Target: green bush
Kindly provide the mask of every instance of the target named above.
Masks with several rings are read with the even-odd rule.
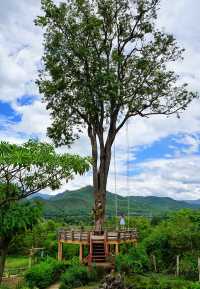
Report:
[[[68,268],[68,269],[61,277],[61,282],[60,289],[69,289],[77,287],[88,284],[89,282],[96,281],[97,276],[96,273],[95,269],[93,267],[90,271],[86,266],[81,265],[77,266],[78,265]]]
[[[79,257],[75,256],[73,257],[69,260],[65,262],[70,266],[76,266],[80,265],[80,261]]]
[[[64,244],[63,249],[63,255],[64,259],[68,260],[74,257],[75,256],[79,256],[79,245],[69,244]]]
[[[146,272],[149,268],[149,260],[144,248],[140,246],[136,247],[132,247],[126,254],[121,253],[123,254],[118,255],[115,259],[116,270],[119,272],[132,273],[141,273]]]
[[[61,273],[65,271],[66,267],[67,266],[63,263],[55,260],[56,259],[49,258],[49,259],[34,266],[30,269],[29,269],[25,275],[25,279],[27,283],[31,288],[35,287],[40,288],[45,288],[57,280],[61,274]]]
[[[197,280],[198,276],[198,261],[197,256],[193,256],[190,254],[189,254],[182,256],[180,259],[180,271],[181,275],[183,275],[187,278],[191,280]]]

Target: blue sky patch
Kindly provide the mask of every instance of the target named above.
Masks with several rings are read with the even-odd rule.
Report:
[[[200,140],[200,135],[196,135],[182,134],[177,134],[175,135],[171,135],[165,138],[163,138],[155,142],[151,145],[145,146],[140,146],[134,153],[136,157],[135,163],[139,163],[151,160],[163,158],[170,158],[186,152],[186,150],[190,148],[192,144],[188,143],[188,144],[183,141],[186,136],[190,136],[196,140],[196,141]],[[196,154],[199,154],[199,151],[197,151]]]
[[[31,105],[37,98],[37,96],[29,95],[23,95],[23,96],[17,99],[17,103],[21,106],[27,105]]]
[[[15,111],[9,103],[0,101],[0,117],[5,119],[6,120],[11,121],[16,123],[21,121],[21,115]]]
[[[183,156],[192,153],[192,155],[200,155],[200,149],[194,150],[190,150],[193,144],[185,142],[185,137],[191,137],[195,142],[200,143],[200,134],[191,135],[189,134],[174,134],[176,135],[171,135],[165,138],[163,138],[149,145],[139,146],[131,151],[130,149],[128,165],[126,159],[124,162],[125,167],[129,166],[129,176],[137,175],[141,173],[143,170],[139,165],[146,162],[159,159],[168,159]],[[123,175],[127,175],[126,168]],[[198,149],[198,144],[197,147]]]

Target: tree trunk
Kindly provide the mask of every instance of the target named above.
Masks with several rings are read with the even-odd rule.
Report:
[[[8,252],[9,241],[5,239],[0,239],[0,283],[1,285],[4,270],[5,266],[6,257]]]
[[[95,225],[95,232],[102,232],[102,228],[104,221],[105,217],[106,201],[106,191],[108,175],[110,165],[111,157],[111,150],[113,142],[115,138],[116,132],[116,116],[114,120],[113,120],[108,133],[106,142],[104,144],[104,132],[103,128],[99,129],[97,134],[96,129],[89,126],[88,129],[88,135],[90,139],[91,143],[92,150],[93,166],[93,176],[94,198],[95,200],[93,210]],[[98,136],[99,146],[97,144],[97,138]]]
[[[93,212],[94,210],[95,227],[95,231],[101,232],[102,231],[102,227],[105,219],[106,201],[106,191],[108,175],[110,165],[111,157],[111,147],[112,146],[104,148],[100,148],[100,157],[99,166],[98,170],[93,170],[93,178],[95,181],[93,182],[94,188],[94,196],[95,202]]]

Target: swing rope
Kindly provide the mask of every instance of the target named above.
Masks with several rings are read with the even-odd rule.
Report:
[[[129,172],[130,168],[129,155],[130,151],[129,138],[129,132],[128,121],[127,119],[126,126],[126,136],[127,152],[126,169],[127,169],[126,174],[126,180],[127,196],[127,208],[128,214],[127,218],[128,222],[128,229],[129,231],[130,223],[130,195],[129,178]]]
[[[114,141],[113,153],[114,157],[114,185],[115,201],[115,211],[116,225],[116,229],[118,229],[118,203],[117,188],[117,177],[116,162],[116,146]]]
[[[129,179],[130,161],[129,162],[130,156],[130,150],[129,137],[129,133],[128,122],[127,120],[126,127],[126,141],[127,149],[126,168],[126,179],[127,197],[127,226],[129,231],[130,225],[130,192]],[[115,209],[116,227],[116,231],[118,228],[118,213],[119,207],[118,203],[117,186],[117,177],[116,158],[116,146],[114,141],[113,150],[113,155],[114,163],[113,161],[114,177],[114,184],[115,202]]]

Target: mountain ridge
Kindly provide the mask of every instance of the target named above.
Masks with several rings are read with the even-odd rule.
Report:
[[[178,201],[168,197],[146,196],[130,196],[128,197],[120,196],[110,192],[107,192],[107,199],[106,214],[110,216],[114,216],[116,208],[116,197],[118,204],[118,214],[122,213],[127,214],[128,208],[128,201],[130,206],[130,215],[159,215],[171,211],[175,211],[184,208],[196,209],[200,208],[200,204],[185,202],[187,201]],[[45,198],[42,198],[42,194],[36,195],[32,198],[39,199],[43,203],[44,207],[44,216],[70,216],[74,215],[79,216],[87,216],[91,214],[94,199],[92,194],[93,190],[93,186],[86,186],[76,190],[67,190],[62,193],[52,196],[48,198],[45,193]]]

